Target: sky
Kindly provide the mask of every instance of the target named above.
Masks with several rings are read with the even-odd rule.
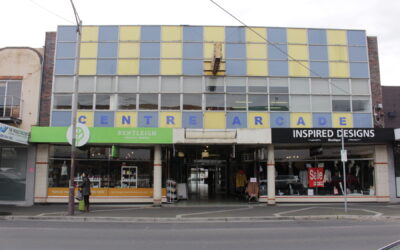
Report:
[[[363,29],[367,31],[367,36],[378,36],[379,55],[382,85],[400,85],[400,80],[396,78],[396,70],[400,69],[400,4],[400,0],[236,0],[214,0],[219,4],[243,21],[246,25],[253,26],[281,27],[324,28],[355,29]],[[173,25],[242,25],[237,21],[225,13],[209,0],[73,0],[84,25],[145,25],[150,24]],[[37,48],[44,47],[45,31],[56,31],[58,25],[74,25],[75,21],[70,0],[2,0],[2,13],[0,17],[1,29],[0,48],[10,46],[25,46]]]

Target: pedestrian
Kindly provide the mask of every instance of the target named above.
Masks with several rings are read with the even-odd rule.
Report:
[[[85,207],[84,211],[87,212],[89,212],[89,205],[90,207],[89,198],[91,193],[90,190],[91,184],[89,179],[86,173],[82,173],[82,183],[80,187],[82,191],[83,200],[84,200]]]

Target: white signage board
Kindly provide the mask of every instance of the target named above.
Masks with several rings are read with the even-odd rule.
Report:
[[[255,183],[257,182],[257,178],[252,178],[254,177],[250,178],[250,182]]]
[[[21,129],[17,128],[4,124],[0,123],[0,140],[4,140],[8,141],[22,144],[27,145],[28,143],[29,136],[29,132]]]
[[[76,147],[80,147],[86,144],[89,140],[90,136],[90,132],[89,128],[86,125],[79,123],[76,126],[76,141],[75,145]],[[72,145],[72,125],[68,128],[66,136],[69,143],[70,144]]]
[[[347,162],[347,150],[341,150],[341,161],[343,162]]]

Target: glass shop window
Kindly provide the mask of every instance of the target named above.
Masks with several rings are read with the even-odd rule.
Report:
[[[161,97],[161,109],[164,110],[180,110],[180,94],[162,94]]]
[[[77,108],[82,110],[84,109],[89,110],[93,109],[93,94],[78,94],[78,99]]]
[[[270,78],[269,83],[270,93],[274,94],[277,93],[288,93],[288,79],[286,78]]]
[[[222,77],[206,77],[206,92],[224,92],[224,78]]]
[[[261,92],[266,93],[268,92],[267,78],[261,77],[249,77],[248,80],[248,92],[252,92],[259,93]]]
[[[224,94],[206,94],[205,97],[206,106],[206,110],[223,110],[225,109],[225,105]]]
[[[158,94],[140,94],[139,97],[139,109],[142,110],[154,110],[158,109]]]
[[[332,111],[335,112],[350,112],[350,97],[344,96],[333,96],[332,99]]]
[[[232,92],[241,93],[245,93],[246,91],[246,78],[244,77],[228,77],[225,79],[226,83],[226,92]]]
[[[53,109],[71,109],[72,107],[72,95],[68,94],[66,95],[54,95],[53,98]]]
[[[289,111],[289,96],[287,95],[283,95],[273,94],[275,95],[270,95],[270,111]]]
[[[202,110],[202,95],[200,94],[183,94],[183,110]]]
[[[119,94],[118,97],[118,109],[125,110],[135,110],[136,108],[136,94]]]

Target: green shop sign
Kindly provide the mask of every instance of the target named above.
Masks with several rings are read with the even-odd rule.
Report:
[[[170,128],[120,128],[98,127],[89,128],[90,132],[90,137],[88,143],[113,143],[136,144],[172,144],[173,130]],[[30,140],[29,141],[33,143],[68,143],[67,136],[67,131],[68,127],[32,127]]]

